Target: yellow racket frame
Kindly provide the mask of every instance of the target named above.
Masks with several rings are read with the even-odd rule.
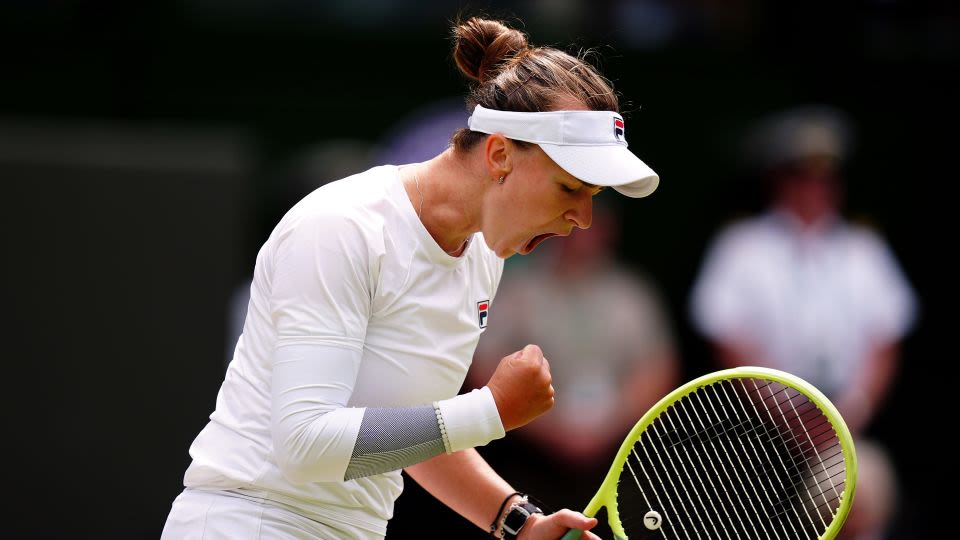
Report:
[[[839,532],[852,506],[857,481],[857,461],[852,435],[840,414],[830,400],[811,384],[792,374],[769,368],[746,366],[717,371],[697,378],[679,387],[657,402],[633,427],[622,444],[600,488],[583,511],[586,516],[594,518],[601,508],[606,508],[610,528],[617,540],[629,540],[621,521],[617,505],[617,487],[622,470],[635,444],[647,428],[660,414],[682,398],[701,388],[718,382],[739,379],[761,379],[774,381],[796,390],[803,394],[824,414],[835,430],[842,448],[845,465],[845,486],[839,506],[832,521],[826,530],[819,538],[825,540],[832,540]],[[561,540],[575,540],[580,537],[581,531],[571,530]]]

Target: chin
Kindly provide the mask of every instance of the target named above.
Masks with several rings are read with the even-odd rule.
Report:
[[[515,248],[508,248],[510,247],[499,250],[494,250],[495,254],[500,258],[507,259],[519,253]]]

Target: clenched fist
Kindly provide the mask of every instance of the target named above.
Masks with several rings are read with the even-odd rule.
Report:
[[[527,345],[524,349],[503,358],[487,384],[495,400],[505,432],[520,427],[552,408],[554,401],[554,390],[548,362],[537,345]]]

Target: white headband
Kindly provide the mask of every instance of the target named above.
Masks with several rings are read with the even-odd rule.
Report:
[[[654,192],[659,182],[659,177],[644,163],[627,149],[623,118],[613,111],[568,111],[522,112],[493,110],[477,105],[468,121],[469,130],[491,134],[499,133],[508,138],[537,144],[563,169],[580,180],[596,185],[613,187],[623,194],[633,197],[642,197]]]

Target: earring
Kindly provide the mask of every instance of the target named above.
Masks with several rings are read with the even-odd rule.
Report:
[[[505,175],[501,175],[498,180],[498,184],[500,185],[504,184],[505,180]]]

